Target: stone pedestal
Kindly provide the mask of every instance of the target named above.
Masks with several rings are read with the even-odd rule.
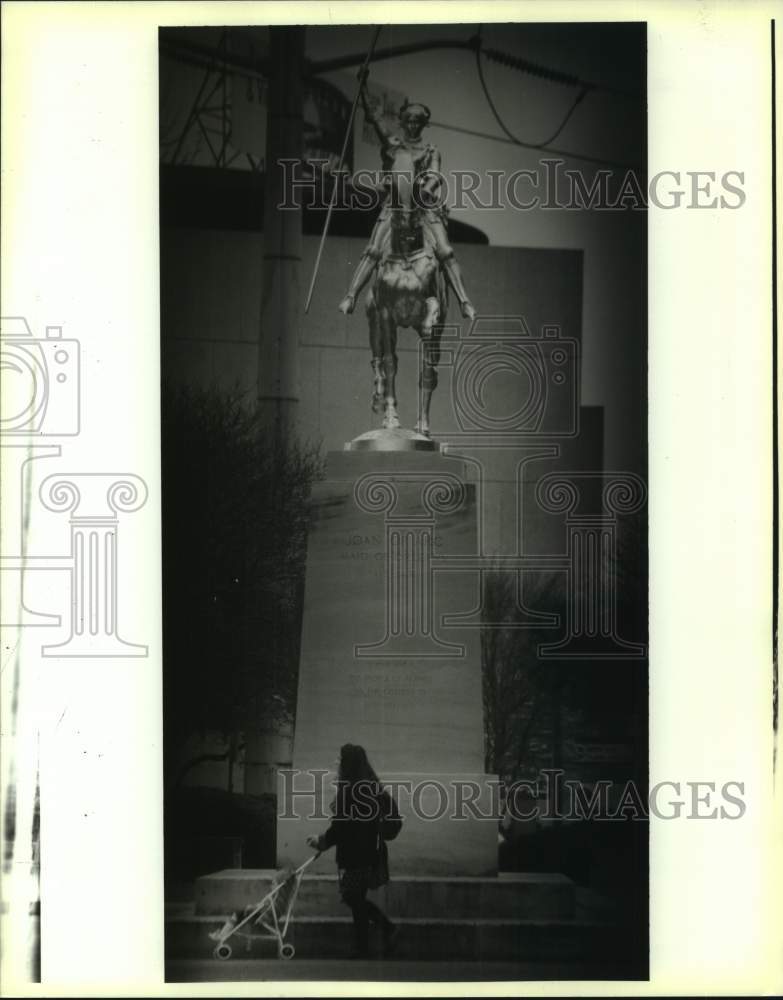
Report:
[[[477,522],[474,488],[466,482],[463,464],[432,451],[347,451],[328,455],[327,478],[315,488],[308,549],[293,771],[278,778],[278,865],[301,862],[310,852],[304,838],[325,829],[339,747],[346,742],[362,744],[382,780],[395,783],[397,800],[405,820],[403,831],[390,847],[394,874],[487,875],[497,872],[497,782],[485,773],[479,631],[442,625],[445,613],[468,612],[480,604],[478,574],[436,566],[440,556],[476,554]],[[328,854],[317,863],[321,870],[333,871],[334,858]],[[473,805],[460,809],[460,799]]]

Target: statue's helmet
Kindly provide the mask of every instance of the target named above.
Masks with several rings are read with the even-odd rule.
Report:
[[[425,125],[429,123],[431,116],[431,112],[428,106],[420,102],[409,102],[406,98],[399,111],[399,118],[402,123],[409,117],[417,117],[423,119]]]

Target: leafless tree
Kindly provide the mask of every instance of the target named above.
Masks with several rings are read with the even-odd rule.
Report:
[[[239,393],[164,386],[162,419],[164,691],[165,730],[169,781],[178,782],[188,768],[176,765],[178,750],[190,736],[207,732],[224,734],[229,767],[240,746],[239,734],[270,722],[291,720],[295,707],[310,486],[322,471],[319,448],[294,441],[283,448],[270,441],[252,408]]]
[[[520,605],[518,597],[518,581],[514,572],[493,568],[483,574],[483,598],[484,624],[481,631],[482,673],[485,728],[485,761],[488,772],[514,779],[523,773],[531,739],[547,716],[551,705],[552,664],[538,657],[538,646],[557,637],[557,628],[539,623],[524,624],[530,616]],[[525,575],[525,607],[542,613],[557,614],[563,601],[563,581],[555,574]]]

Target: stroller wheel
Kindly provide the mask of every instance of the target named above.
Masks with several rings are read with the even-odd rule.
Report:
[[[295,954],[295,949],[293,945],[289,944],[283,944],[280,949],[280,957],[285,960],[289,960],[293,958]]]
[[[214,950],[214,957],[220,960],[228,960],[232,954],[232,947],[224,943],[217,946]]]

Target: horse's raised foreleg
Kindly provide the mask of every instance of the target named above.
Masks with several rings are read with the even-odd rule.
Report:
[[[418,432],[429,437],[430,431],[429,419],[431,398],[438,381],[437,366],[440,355],[440,340],[443,327],[439,325],[440,315],[440,306],[437,298],[429,297],[426,303],[427,311],[419,333],[421,338],[421,363],[419,383],[419,409],[417,427]]]
[[[367,297],[366,313],[369,327],[369,336],[371,352],[371,363],[373,375],[373,390],[371,408],[374,413],[380,413],[384,407],[385,387],[385,378],[383,364],[383,340],[377,305],[372,290]]]
[[[396,350],[397,330],[395,321],[387,307],[379,310],[379,318],[383,347],[383,355],[382,362],[385,385],[385,403],[383,427],[389,429],[393,429],[400,426],[397,410],[396,387],[397,359]]]

